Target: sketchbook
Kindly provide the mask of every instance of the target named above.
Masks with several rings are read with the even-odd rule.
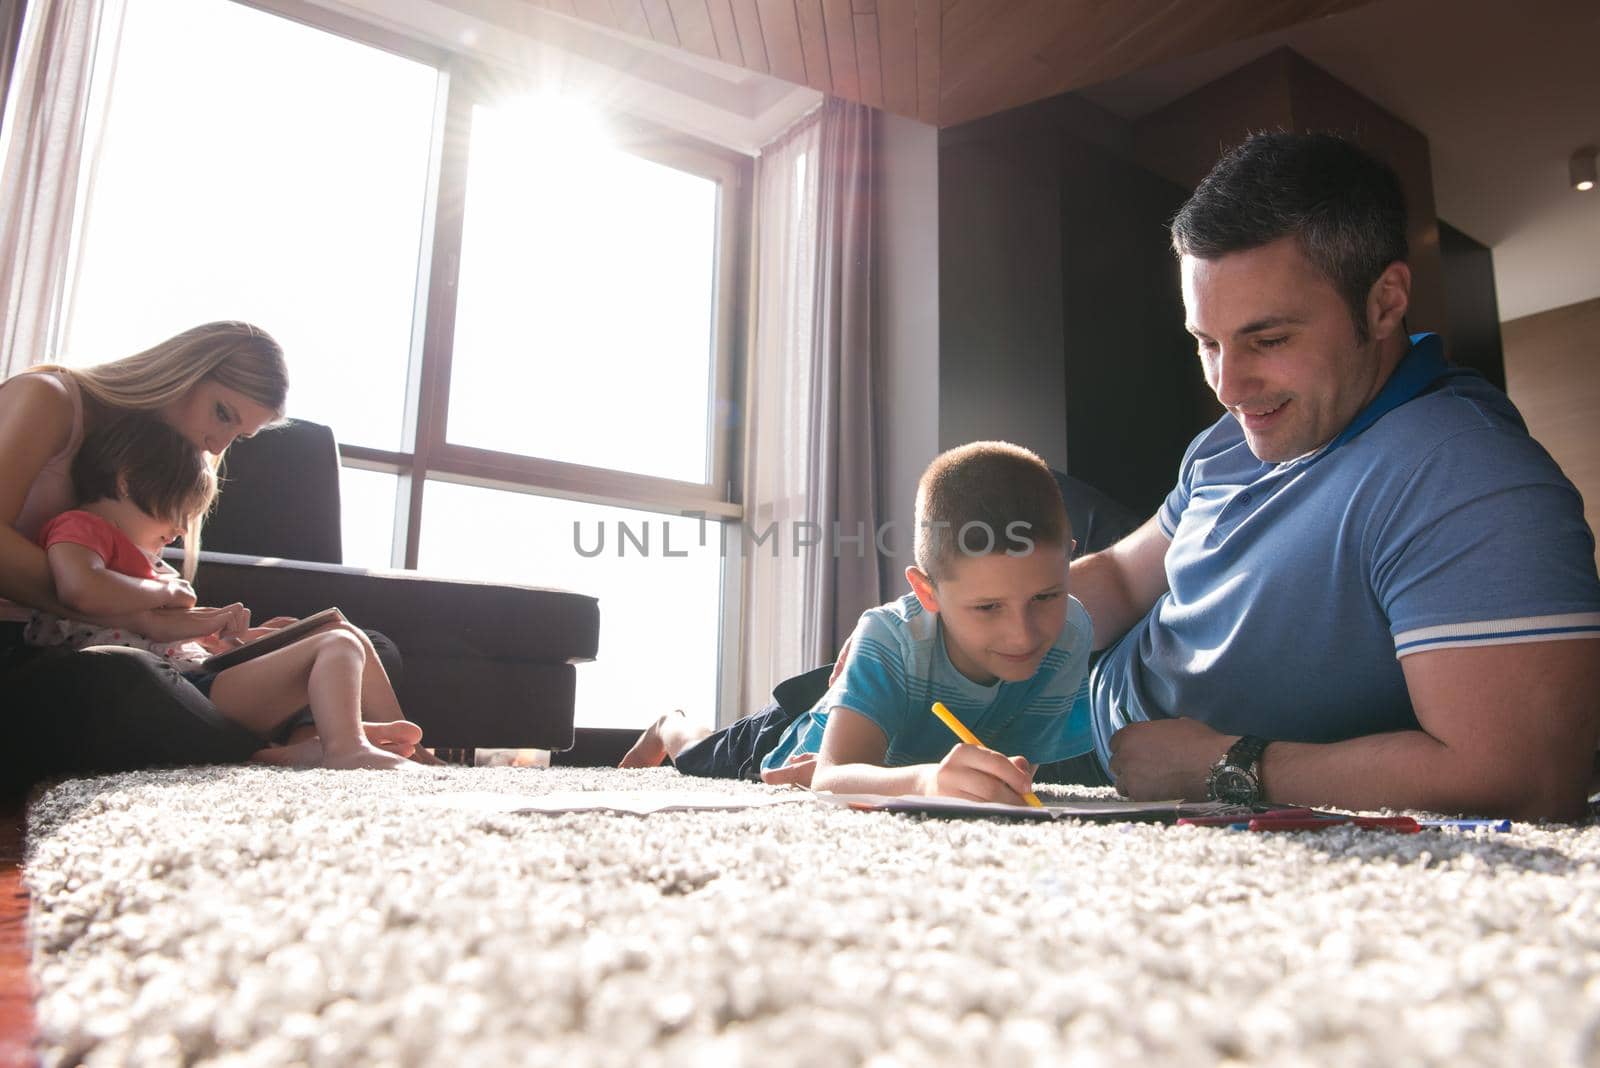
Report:
[[[644,816],[660,812],[738,810],[804,801],[810,796],[801,792],[770,794],[689,790],[679,791],[665,790],[643,791],[580,790],[534,794],[482,791],[437,794],[414,799],[417,804],[482,813],[530,813],[559,814],[603,811]]]
[[[1046,802],[1042,808],[1028,806],[921,795],[887,796],[864,794],[837,794],[818,790],[814,795],[818,800],[857,810],[958,817],[997,817],[1037,820],[1075,819],[1102,822],[1173,822],[1179,818],[1237,815],[1247,818],[1256,811],[1250,807],[1217,802],[1102,800],[1070,800]]]
[[[1237,816],[1247,819],[1272,806],[1241,806],[1215,802],[1100,800],[1072,800],[1049,802],[1042,808],[917,795],[895,796],[836,793],[796,789],[772,794],[737,791],[669,790],[570,790],[539,794],[485,791],[444,793],[415,798],[415,804],[479,813],[523,813],[556,814],[606,812],[644,816],[667,812],[702,811],[733,811],[810,801],[865,811],[953,817],[1014,818],[1032,820],[1076,819],[1103,822],[1172,822],[1179,818]]]

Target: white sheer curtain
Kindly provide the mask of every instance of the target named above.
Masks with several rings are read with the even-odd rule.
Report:
[[[748,711],[764,704],[776,682],[832,659],[862,611],[878,602],[875,426],[873,420],[874,350],[872,328],[872,112],[850,102],[831,100],[763,150],[757,169],[754,339],[746,385],[744,591],[740,710]]]
[[[68,283],[75,221],[92,155],[93,134],[104,106],[110,63],[96,70],[95,57],[102,40],[114,43],[122,24],[123,0],[29,0],[0,132],[0,291],[0,378],[56,355],[58,325]],[[114,46],[101,54],[114,57]]]

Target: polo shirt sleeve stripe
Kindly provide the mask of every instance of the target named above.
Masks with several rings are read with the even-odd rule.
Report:
[[[1512,618],[1471,623],[1451,624],[1414,629],[1397,634],[1394,638],[1397,658],[1422,650],[1600,637],[1600,612],[1588,612]]]

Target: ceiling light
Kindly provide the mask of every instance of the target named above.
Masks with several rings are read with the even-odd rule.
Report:
[[[1597,146],[1590,145],[1579,149],[1571,157],[1569,163],[1569,171],[1572,187],[1578,191],[1588,191],[1595,188],[1597,179]]]

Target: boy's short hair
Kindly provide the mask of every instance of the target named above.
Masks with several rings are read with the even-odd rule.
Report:
[[[79,504],[122,497],[118,478],[124,483],[127,498],[144,512],[158,518],[184,522],[209,510],[217,491],[217,476],[205,456],[176,430],[157,417],[142,413],[121,414],[87,434],[70,467],[73,486]]]
[[[1261,132],[1224,154],[1171,222],[1170,231],[1176,253],[1209,260],[1262,246],[1285,236],[1294,236],[1308,259],[1333,284],[1347,303],[1359,340],[1367,340],[1366,301],[1372,285],[1390,264],[1408,258],[1407,207],[1401,184],[1393,169],[1356,145],[1333,133]]]
[[[976,556],[999,552],[1017,556],[1030,554],[1036,544],[1066,545],[1070,538],[1070,525],[1057,481],[1050,467],[1033,451],[1004,441],[980,441],[953,448],[936,457],[920,478],[916,497],[914,554],[917,565],[935,582],[948,575],[951,563],[959,556]]]

